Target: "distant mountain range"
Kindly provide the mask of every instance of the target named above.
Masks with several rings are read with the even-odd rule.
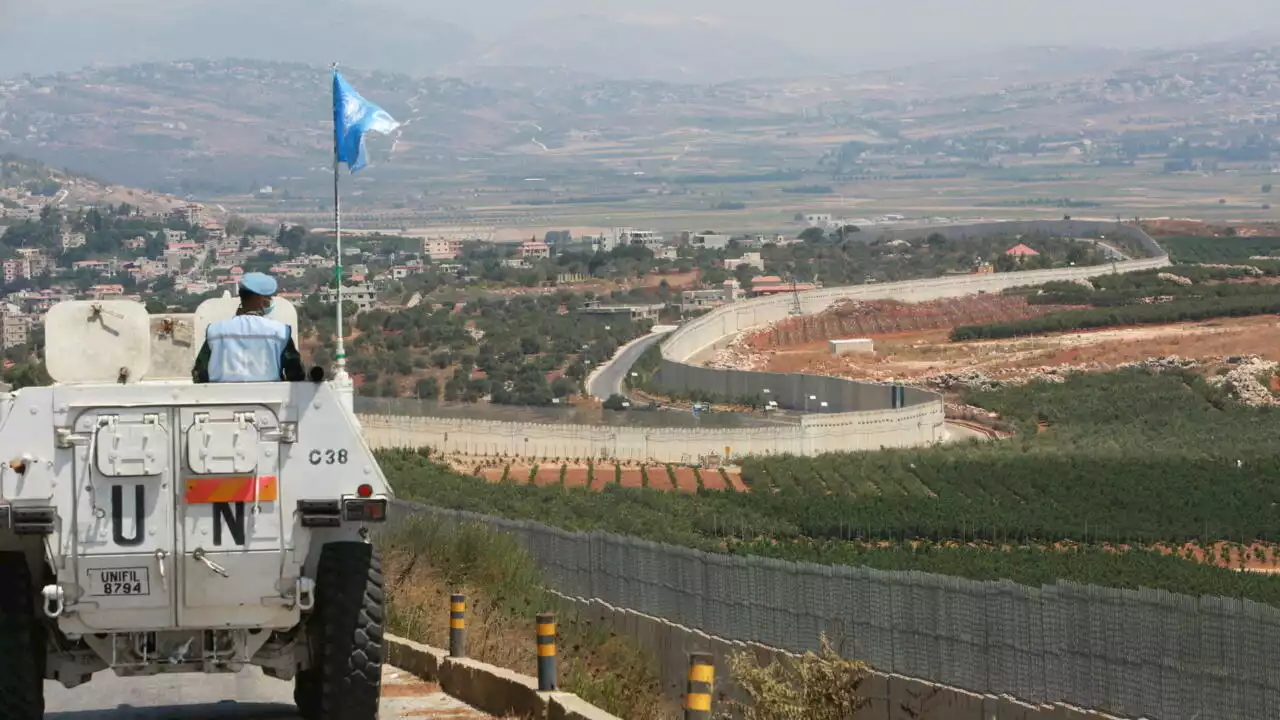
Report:
[[[663,20],[640,16],[574,15],[528,21],[485,42],[461,26],[437,19],[410,3],[393,3],[388,0],[362,0],[359,11],[334,14],[323,11],[328,0],[274,0],[266,2],[228,1],[220,3],[197,3],[183,10],[135,18],[126,13],[108,19],[76,14],[31,23],[57,32],[0,32],[0,76],[53,66],[68,70],[89,65],[103,57],[107,45],[114,64],[186,58],[246,57],[264,60],[326,64],[337,60],[348,66],[411,74],[467,75],[468,70],[499,66],[558,68],[599,78],[710,82],[753,77],[804,74],[835,69],[834,65],[779,46],[778,42],[748,36],[717,23],[701,19]]]
[[[823,73],[821,64],[747,37],[735,48],[730,30],[712,23],[621,21],[582,16],[539,32],[539,24],[519,27],[506,42],[482,46],[464,33],[446,32],[457,47],[424,44],[420,64],[431,67],[430,55],[466,57],[448,64],[449,72],[395,74],[368,70],[403,51],[392,48],[341,46],[347,56],[366,57],[370,64],[343,64],[354,85],[404,124],[394,137],[370,141],[379,172],[357,178],[420,194],[428,183],[520,184],[528,177],[551,177],[688,175],[724,162],[753,173],[815,167],[819,158],[849,141],[888,142],[904,136],[955,135],[1006,127],[1011,134],[1067,133],[1072,137],[1110,115],[1196,113],[1249,111],[1268,97],[1257,85],[1280,70],[1280,49],[1213,46],[1175,53],[1129,53],[1053,48],[1001,51],[951,63],[932,63],[852,74]],[[321,186],[331,166],[331,112],[326,64],[223,58],[96,68],[36,77],[0,78],[0,148],[117,182],[182,195],[247,193],[261,185]],[[210,19],[209,31],[285,55],[298,38],[280,39],[276,49],[260,28],[238,35]],[[753,80],[698,82],[693,79],[731,72],[739,54],[776,73]],[[685,82],[615,77],[644,67],[690,75]],[[337,44],[342,31],[300,23],[310,37]],[[695,53],[698,38],[714,36],[722,39]],[[630,61],[647,53],[655,59],[631,66]],[[309,52],[323,60],[323,41]],[[659,46],[672,37],[684,38],[673,46]],[[406,41],[417,31],[401,28]]]

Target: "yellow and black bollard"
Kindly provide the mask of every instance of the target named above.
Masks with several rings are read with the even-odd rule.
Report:
[[[705,653],[691,653],[690,658],[684,716],[685,720],[711,720],[712,696],[714,681],[714,668],[712,655]]]
[[[451,597],[450,614],[449,656],[455,658],[466,658],[466,596],[462,594],[454,594]]]
[[[556,628],[554,615],[549,613],[537,614],[537,627],[536,636],[538,661],[538,690],[544,692],[556,690],[557,681],[556,674]]]

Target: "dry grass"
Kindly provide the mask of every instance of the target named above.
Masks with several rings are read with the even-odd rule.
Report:
[[[797,658],[784,658],[762,667],[751,653],[742,652],[729,657],[730,671],[735,682],[747,698],[746,702],[729,700],[726,707],[718,716],[723,719],[738,718],[742,720],[846,720],[870,703],[860,690],[869,670],[863,663],[843,658],[833,649],[824,634],[818,653],[809,652]]]
[[[536,675],[535,614],[554,609],[554,600],[541,590],[541,579],[533,560],[509,537],[475,524],[440,523],[413,516],[380,537],[387,577],[388,628],[397,634],[438,647],[448,647],[449,596],[457,591],[467,595],[467,654],[472,658],[531,676]],[[561,688],[619,716],[637,720],[658,720],[677,716],[678,710],[664,697],[652,659],[625,638],[570,616],[558,618],[559,679]]]

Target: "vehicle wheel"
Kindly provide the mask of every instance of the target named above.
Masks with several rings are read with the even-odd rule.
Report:
[[[383,627],[385,614],[383,582],[380,555],[372,545],[360,542],[342,542],[325,545],[321,553],[316,582],[316,602],[311,622],[319,624],[312,629],[319,641],[313,651],[316,673],[313,680],[319,685],[319,720],[377,720],[379,707],[384,646]],[[304,680],[300,687],[305,689],[310,680]]]
[[[25,555],[19,552],[0,552],[0,632],[0,716],[8,720],[41,720],[44,715],[43,680],[45,662],[44,627],[37,613],[31,575]]]
[[[297,672],[294,679],[294,701],[303,720],[319,720],[320,714],[320,685],[318,680],[319,674],[317,669],[309,668],[308,669]]]

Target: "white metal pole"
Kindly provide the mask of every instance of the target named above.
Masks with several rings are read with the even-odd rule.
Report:
[[[336,250],[335,272],[337,285],[336,334],[336,344],[334,378],[333,384],[341,402],[354,419],[354,388],[346,370],[346,359],[343,324],[343,304],[342,259],[339,182],[340,172],[340,160],[337,133],[337,119],[335,116],[334,139],[334,226]],[[338,64],[334,62],[331,66],[335,83]]]
[[[340,375],[345,373],[346,357],[345,353],[343,323],[343,309],[342,256],[339,187],[339,173],[340,163],[337,159],[337,151],[335,147],[334,176],[334,224],[336,247],[335,273],[337,286],[336,296],[337,300],[336,325],[337,332],[336,345],[336,373]]]

